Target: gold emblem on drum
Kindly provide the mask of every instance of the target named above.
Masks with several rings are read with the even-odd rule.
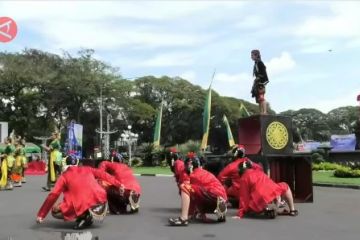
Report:
[[[275,121],[270,124],[269,125],[266,130],[266,139],[269,145],[273,148],[279,150],[284,148],[287,144],[289,139],[289,135],[285,125],[277,121]]]

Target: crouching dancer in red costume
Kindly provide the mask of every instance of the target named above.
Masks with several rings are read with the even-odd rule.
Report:
[[[251,160],[246,157],[245,156],[245,149],[243,145],[235,145],[235,146],[232,150],[233,157],[234,160],[229,164],[219,173],[218,178],[220,181],[224,186],[225,187],[228,198],[233,200],[229,202],[238,202],[239,200],[240,179],[241,177],[239,174],[238,166],[245,161],[249,161]],[[261,165],[252,162],[252,167],[254,170],[258,170],[263,171],[263,169]]]
[[[185,166],[186,172],[190,179],[190,182],[185,182],[181,184],[181,216],[177,218],[170,218],[169,221],[170,225],[175,226],[187,226],[188,224],[189,215],[194,216],[198,213],[202,216],[203,219],[206,219],[206,213],[216,213],[219,222],[225,222],[227,209],[226,204],[227,198],[225,190],[217,178],[209,172],[201,168],[200,160],[192,153],[190,153],[185,161]]]
[[[102,221],[107,212],[107,200],[106,191],[99,184],[97,179],[105,181],[117,187],[120,187],[121,183],[111,176],[103,171],[89,167],[80,167],[74,166],[75,162],[71,157],[67,157],[66,162],[67,166],[63,168],[64,172],[59,177],[54,187],[44,202],[37,214],[36,222],[42,223],[50,210],[54,218],[61,219],[68,221],[76,220],[76,224],[73,229],[82,229],[91,225],[94,220]],[[63,202],[54,205],[61,193],[63,193]]]
[[[189,182],[190,180],[189,176],[186,172],[185,170],[185,166],[184,162],[180,157],[176,149],[175,148],[171,148],[170,151],[170,159],[169,157],[168,163],[172,172],[174,173],[175,180],[179,189],[179,193],[181,196],[181,191],[180,187],[183,182]]]
[[[101,184],[105,187],[107,194],[108,200],[109,210],[111,214],[134,213],[139,211],[139,206],[141,190],[141,187],[138,181],[134,175],[132,169],[125,164],[119,162],[113,161],[115,162],[104,161],[99,165],[99,169],[106,172],[111,175],[115,177],[118,181],[122,183],[120,189],[103,181]],[[129,212],[127,209],[129,205]]]
[[[276,218],[277,212],[280,197],[283,197],[288,204],[289,210],[285,210],[290,216],[294,216],[298,215],[298,211],[294,209],[294,205],[292,193],[287,183],[284,182],[278,183],[273,182],[266,174],[260,171],[252,169],[252,164],[249,160],[239,164],[239,175],[241,176],[240,181],[239,208],[237,216],[233,218],[243,218],[246,213],[254,213],[259,214],[264,213],[271,218]]]

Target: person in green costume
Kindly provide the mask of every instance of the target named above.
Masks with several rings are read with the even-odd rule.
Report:
[[[58,177],[61,173],[62,157],[62,155],[60,151],[61,147],[60,142],[60,133],[58,132],[54,132],[51,138],[52,140],[49,146],[43,146],[46,150],[50,152],[50,157],[48,163],[48,172],[47,185],[46,187],[42,187],[42,189],[49,192],[54,185]]]
[[[23,156],[22,161],[23,166],[22,171],[22,183],[26,183],[25,172],[26,168],[27,170],[28,164],[28,158],[26,157],[26,153],[25,148],[26,142],[25,138],[22,138],[21,141],[22,148],[23,152],[22,151]]]
[[[23,141],[24,140],[20,137],[18,137],[15,143],[16,150],[15,151],[15,162],[13,167],[12,170],[11,178],[14,183],[14,186],[19,187],[22,185],[24,169],[25,169],[27,161],[26,159],[24,146]]]

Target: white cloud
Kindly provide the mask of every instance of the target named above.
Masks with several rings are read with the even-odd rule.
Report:
[[[318,53],[326,51],[329,49],[333,48],[337,41],[341,41],[342,47],[350,47],[348,48],[358,47],[357,41],[360,37],[360,16],[358,12],[360,8],[360,2],[343,1],[341,2],[332,2],[328,5],[331,13],[325,16],[310,16],[306,18],[304,22],[294,27],[293,32],[295,36],[302,38],[302,47],[301,51],[305,53]]]
[[[141,4],[135,2],[107,1],[103,2],[89,1],[63,1],[48,2],[40,1],[17,1],[16,3],[10,2],[4,2],[0,3],[1,13],[11,17],[19,24],[19,30],[27,28],[34,32],[41,41],[43,46],[46,48],[60,49],[73,49],[82,47],[87,48],[94,48],[98,50],[112,50],[123,47],[143,48],[174,47],[193,46],[198,44],[202,44],[212,39],[211,35],[204,33],[195,33],[187,31],[175,31],[170,24],[176,19],[183,18],[200,13],[206,13],[207,9],[219,5],[227,8],[227,5],[214,2],[207,3],[203,2],[165,2],[161,1],[141,2]]]
[[[287,83],[291,82],[292,86],[298,86],[296,87],[301,88],[307,87],[312,83],[313,83],[315,78],[317,82],[325,82],[329,79],[331,79],[331,75],[327,73],[320,72],[305,72],[301,70],[294,73],[296,74],[291,74],[291,77],[287,74],[273,78],[270,79],[270,86],[276,85],[274,86],[278,87],[279,85],[280,84]]]
[[[246,73],[228,74],[230,73],[218,73],[217,75],[216,73],[213,83],[212,88],[221,95],[243,99],[248,101],[252,101],[250,93],[250,90],[252,86],[253,78],[250,74]],[[201,87],[207,88],[208,86],[208,82],[207,85]]]
[[[346,106],[355,106],[357,102],[356,103],[356,99],[360,92],[360,88],[359,87],[356,91],[352,90],[347,93],[340,96],[332,96],[331,94],[330,98],[320,100],[320,101],[304,104],[306,105],[302,107],[313,108],[318,109],[326,113],[336,108]]]
[[[352,40],[348,42],[345,46],[349,48],[359,48],[360,46],[360,38],[359,38]]]
[[[169,53],[165,54],[160,54],[150,59],[146,60],[141,63],[139,63],[139,66],[150,67],[166,67],[183,66],[187,66],[193,64],[194,60],[192,56],[188,54],[184,53]]]
[[[163,1],[143,1],[139,2],[119,1],[34,1],[18,1],[14,2],[2,2],[0,5],[1,11],[18,20],[44,20],[55,19],[60,20],[64,19],[79,20],[99,20],[99,19],[119,17],[126,18],[161,20],[185,17],[195,13],[200,12],[213,7],[228,7],[237,6],[242,7],[242,3],[237,4],[213,2],[203,2],[199,1],[195,2],[189,1],[173,1],[169,2]]]
[[[308,18],[304,23],[304,24],[297,29],[297,34],[301,36],[322,37],[356,37],[360,36],[360,16],[358,13],[360,6],[360,2],[336,2],[330,4],[330,8],[333,12],[333,16],[317,17],[313,16]]]
[[[245,16],[242,20],[234,25],[237,27],[243,29],[256,29],[261,28],[267,25],[269,22],[265,17],[258,15],[248,15],[250,16]]]
[[[334,41],[328,39],[326,40],[322,40],[314,38],[303,40],[301,42],[301,47],[300,52],[305,53],[324,53],[330,50],[331,49],[337,48],[337,43]]]
[[[219,73],[215,75],[214,81],[218,81],[222,83],[236,83],[241,84],[241,83],[250,81],[253,77],[249,74],[247,73],[231,74],[223,73]]]
[[[78,21],[74,22],[68,21],[46,21],[41,23],[41,27],[36,29],[37,31],[41,32],[54,48],[62,48],[67,49],[83,47],[86,48],[94,48],[99,50],[106,49],[111,50],[122,47],[129,46],[140,48],[166,47],[173,46],[190,46],[202,43],[211,38],[209,35],[204,34],[200,35],[194,34],[169,33],[148,27],[139,25],[135,28],[132,26],[123,25],[119,24],[115,25],[110,22],[92,22]]]
[[[279,75],[285,72],[292,70],[296,66],[296,62],[288,52],[282,52],[280,56],[278,57],[272,58],[269,62],[265,63],[266,67],[267,67],[267,71],[270,79],[275,76]]]
[[[241,2],[191,1],[144,1],[138,2],[116,1],[17,1],[15,2],[0,2],[1,13],[11,17],[19,24],[19,30],[27,28],[32,31],[41,44],[42,48],[55,50],[61,48],[68,50],[82,47],[87,48],[93,48],[97,50],[113,50],[125,47],[138,48],[178,47],[193,46],[207,43],[212,40],[214,36],[201,32],[191,32],[191,28],[176,31],[172,25],[183,19],[188,21],[192,17],[206,16],[205,20],[216,19],[226,10],[241,9],[246,3]],[[218,9],[217,14],[209,15],[207,11]],[[35,46],[30,41],[27,46]]]
[[[183,73],[178,76],[180,77],[191,82],[195,82],[196,78],[196,73],[193,71],[187,71]]]

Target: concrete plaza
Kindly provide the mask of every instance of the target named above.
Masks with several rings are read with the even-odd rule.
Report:
[[[179,215],[180,200],[173,177],[139,177],[143,190],[140,212],[135,215],[107,216],[103,223],[96,223],[90,228],[79,232],[72,229],[74,222],[63,222],[55,219],[49,214],[43,224],[39,225],[35,223],[36,213],[47,195],[41,188],[45,182],[45,176],[28,176],[28,182],[22,188],[17,188],[12,191],[0,191],[0,240],[23,240],[42,239],[46,240],[75,239],[125,240],[130,239],[162,240],[169,239],[179,240],[222,239],[247,239],[256,240],[260,239],[289,240],[302,240],[306,239],[317,240],[358,240],[360,236],[360,190],[314,187],[314,203],[297,204],[300,213],[298,217],[280,216],[273,220],[257,218],[248,218],[237,220],[230,218],[236,214],[236,209],[229,209],[227,223],[216,223],[206,224],[197,222],[185,227],[170,227],[167,223],[168,217],[175,217]],[[74,238],[77,232],[83,238]]]

